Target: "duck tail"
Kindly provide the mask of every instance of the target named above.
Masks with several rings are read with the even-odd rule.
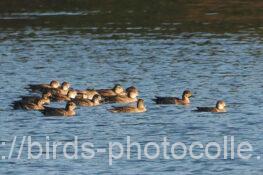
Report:
[[[33,92],[35,91],[36,85],[30,84],[29,84],[23,88],[28,91]]]
[[[159,98],[160,97],[156,96],[155,97],[155,98],[151,100],[156,103],[157,103]]]
[[[10,108],[11,107],[16,110],[19,109],[21,109],[21,105],[20,101],[14,101],[10,104]]]
[[[24,87],[24,89],[29,90],[31,90],[30,85],[28,85]]]

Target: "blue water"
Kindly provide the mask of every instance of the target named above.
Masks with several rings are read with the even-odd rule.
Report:
[[[127,174],[259,174],[263,172],[262,161],[256,158],[262,154],[263,147],[262,132],[263,96],[262,92],[263,42],[262,37],[253,30],[241,31],[234,33],[183,32],[169,35],[164,35],[155,31],[141,34],[135,33],[121,33],[97,34],[85,32],[85,28],[78,29],[66,28],[57,30],[46,28],[27,28],[16,30],[12,28],[0,31],[0,81],[0,141],[7,144],[0,146],[0,156],[8,156],[13,137],[17,136],[19,141],[25,136],[32,136],[33,140],[44,143],[45,137],[49,136],[51,141],[72,141],[76,135],[81,142],[93,142],[96,148],[107,148],[109,142],[117,142],[126,143],[126,136],[131,136],[132,141],[139,142],[143,145],[151,141],[160,143],[166,136],[171,143],[182,142],[188,145],[195,141],[205,143],[213,141],[223,144],[223,136],[234,136],[237,143],[247,140],[253,147],[253,155],[250,160],[232,159],[223,160],[222,156],[216,160],[193,160],[188,156],[183,160],[165,160],[162,156],[155,160],[149,160],[145,157],[141,160],[136,160],[136,154],[128,161],[125,156],[121,159],[113,161],[113,166],[108,166],[108,153],[98,153],[93,160],[65,160],[60,149],[55,160],[27,160],[27,151],[23,152],[20,160],[15,160],[20,146],[16,144],[14,156],[8,160],[0,160],[0,174]],[[53,79],[70,82],[75,89],[96,88],[109,88],[118,82],[126,87],[133,85],[139,88],[141,98],[145,99],[148,111],[141,114],[112,114],[107,111],[112,105],[104,105],[93,108],[78,108],[76,118],[47,118],[37,111],[14,111],[9,105],[21,95],[29,94],[24,88],[27,84],[47,82]],[[185,89],[190,89],[194,94],[189,107],[175,106],[157,106],[151,100],[155,95],[170,96],[180,96]],[[220,114],[198,113],[191,112],[197,106],[214,106],[218,99],[224,99],[228,106],[228,112]],[[63,107],[64,103],[51,105]]]

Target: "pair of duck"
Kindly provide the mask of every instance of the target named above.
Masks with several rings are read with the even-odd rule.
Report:
[[[42,92],[42,97],[28,96],[22,96],[21,100],[13,102],[14,109],[35,110],[41,111],[44,115],[69,116],[75,115],[76,105],[83,106],[95,106],[100,105],[102,101],[110,103],[129,103],[137,101],[137,97],[139,93],[138,89],[133,86],[126,89],[126,92],[121,85],[116,85],[111,89],[89,90],[91,89],[83,90],[74,90],[70,89],[70,84],[64,81],[61,86],[58,81],[54,80],[49,83],[51,84],[46,84],[28,85],[27,89],[28,89],[32,92]],[[114,110],[108,110],[114,113],[118,108],[118,111],[121,110],[133,112],[140,112],[145,111],[144,105],[144,101],[139,98],[137,107],[126,107],[117,108]],[[46,104],[50,104],[50,101],[57,101],[55,102],[67,101],[66,108],[52,108],[44,106]]]
[[[168,104],[185,105],[189,105],[190,103],[190,97],[192,97],[192,93],[188,90],[185,90],[183,93],[182,97],[181,99],[176,97],[158,97],[158,96],[154,99],[152,100],[158,104]],[[217,102],[215,107],[197,107],[197,109],[193,111],[198,112],[226,112],[225,106],[226,108],[226,103],[222,100],[217,101]]]

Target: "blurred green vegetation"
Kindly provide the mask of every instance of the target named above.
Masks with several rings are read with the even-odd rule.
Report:
[[[96,28],[96,32],[144,32],[156,30],[163,33],[176,32],[214,32],[218,33],[229,32],[233,32],[252,28],[260,32],[262,31],[263,11],[263,0],[233,0],[229,1],[215,0],[126,0],[0,0],[0,28],[13,28],[34,27],[63,28],[79,28],[83,27],[92,28]],[[70,12],[74,15],[56,14],[58,15],[33,15],[29,13],[48,13],[57,12]]]

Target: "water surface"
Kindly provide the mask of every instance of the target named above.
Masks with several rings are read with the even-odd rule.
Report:
[[[0,87],[0,140],[5,141],[10,145],[14,136],[22,137],[31,135],[34,139],[44,142],[46,135],[55,141],[72,141],[75,135],[82,141],[92,142],[99,148],[105,148],[110,140],[124,143],[128,134],[133,140],[143,144],[151,141],[160,142],[166,136],[172,143],[180,141],[189,144],[194,141],[208,142],[213,140],[223,144],[223,136],[234,136],[237,141],[249,141],[253,146],[254,150],[252,159],[247,161],[238,159],[218,160],[193,160],[188,157],[183,160],[165,160],[161,157],[155,160],[136,160],[134,156],[132,160],[121,159],[114,161],[113,166],[109,166],[107,154],[99,154],[92,160],[67,160],[62,157],[62,152],[58,152],[58,160],[14,160],[1,160],[0,174],[121,174],[251,174],[262,174],[262,160],[257,160],[256,156],[262,155],[262,126],[263,103],[262,87],[263,47],[261,18],[260,1],[253,3],[236,1],[222,6],[205,0],[195,3],[176,1],[149,5],[150,0],[139,5],[130,1],[121,4],[116,1],[104,4],[80,1],[70,6],[71,1],[67,1],[64,6],[50,3],[32,3],[29,7],[20,2],[5,9],[12,1],[1,1],[0,29],[0,76],[1,80]],[[39,112],[15,111],[9,106],[11,102],[28,93],[24,88],[29,83],[48,82],[53,79],[71,82],[74,88],[80,89],[89,88],[107,88],[119,83],[126,87],[134,85],[140,89],[140,97],[146,100],[148,112],[141,114],[112,114],[106,111],[112,105],[107,105],[94,108],[78,108],[76,117],[68,119],[46,118]],[[188,107],[155,105],[151,100],[155,95],[172,96],[181,96],[184,89],[190,89],[193,93],[192,104]],[[223,114],[199,114],[191,112],[197,106],[213,106],[218,99],[224,99],[228,105],[228,112]],[[3,145],[0,156],[8,156],[9,147]],[[54,106],[64,106],[64,104],[54,104]],[[26,158],[26,151],[21,158]]]

